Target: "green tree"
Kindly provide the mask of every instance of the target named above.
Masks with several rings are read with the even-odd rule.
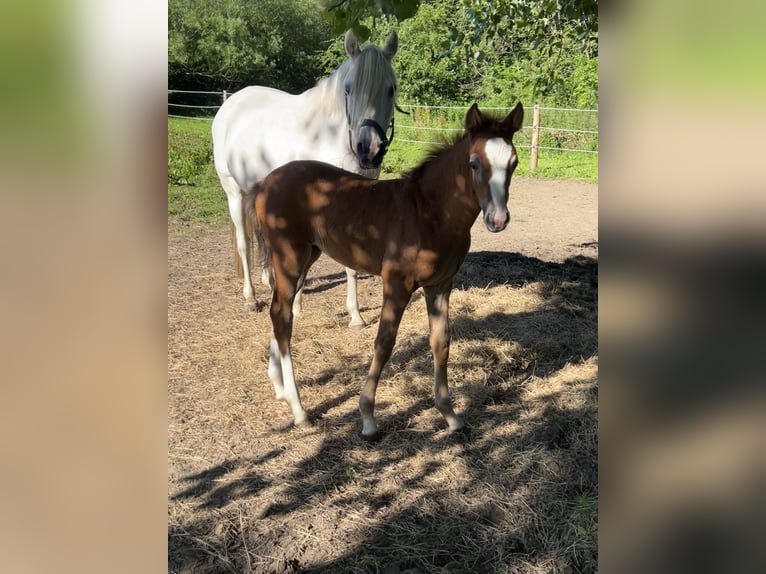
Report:
[[[169,84],[175,89],[224,89],[235,90],[250,84],[267,85],[295,93],[311,87],[322,75],[322,56],[332,37],[330,26],[322,17],[312,0],[259,0],[255,2],[244,0],[170,0],[168,12],[168,34]]]
[[[399,22],[412,18],[417,13],[421,0],[317,0],[323,10],[325,18],[332,24],[333,30],[337,35],[350,28],[354,31],[361,41],[365,41],[370,38],[373,30],[368,19],[376,19],[382,17],[395,19]]]
[[[455,103],[468,103],[481,80],[477,62],[462,51],[447,51],[450,45],[449,34],[451,29],[466,29],[468,22],[463,11],[459,9],[459,3],[453,0],[422,4],[416,16],[402,23],[399,30],[400,50],[396,60],[402,99],[414,103],[440,104]]]
[[[509,18],[518,26],[523,27],[532,41],[542,45],[552,35],[556,36],[560,27],[567,23],[576,27],[578,36],[584,43],[596,36],[598,31],[598,0],[462,0],[465,9],[473,21],[474,27],[473,43],[477,45],[482,37],[493,38],[504,31],[503,21]],[[370,34],[370,27],[363,21],[368,18],[393,17],[400,22],[415,16],[421,4],[421,0],[318,0],[327,18],[333,25],[335,33],[339,33],[353,26],[360,37],[365,40]]]
[[[319,0],[326,18],[331,21],[336,32],[352,26],[363,39],[372,32],[377,21],[384,17],[401,22],[403,32],[410,23],[424,17],[433,24],[432,14],[428,13],[430,8],[437,10],[447,7],[449,11],[439,23],[447,26],[440,41],[447,44],[448,52],[441,57],[450,57],[457,51],[465,63],[471,57],[483,63],[485,69],[503,58],[507,65],[523,59],[534,62],[537,71],[529,78],[532,92],[548,97],[556,90],[562,92],[570,63],[561,57],[571,49],[576,49],[591,58],[597,57],[598,20],[598,0],[465,0],[422,3],[418,0]],[[492,70],[495,77],[507,76],[507,70]],[[460,78],[455,79],[463,86]]]

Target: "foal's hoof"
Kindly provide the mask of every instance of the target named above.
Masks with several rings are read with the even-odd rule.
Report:
[[[452,443],[462,444],[470,440],[471,436],[471,429],[468,425],[455,429],[450,429],[447,436],[447,440]]]
[[[463,426],[454,430],[450,430],[449,436],[451,440],[461,443],[466,441],[470,439],[471,433],[469,426]]]

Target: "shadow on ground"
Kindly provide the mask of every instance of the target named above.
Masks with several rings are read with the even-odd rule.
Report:
[[[301,432],[274,433],[274,447],[258,457],[230,459],[182,479],[183,488],[171,494],[171,503],[192,503],[198,510],[192,519],[169,524],[169,571],[174,572],[473,572],[596,572],[597,559],[597,382],[593,375],[544,394],[544,402],[525,400],[529,384],[545,385],[548,377],[597,357],[597,261],[585,257],[554,264],[514,253],[471,252],[455,279],[455,289],[504,285],[511,289],[537,283],[543,303],[536,312],[496,313],[478,319],[465,312],[452,312],[453,345],[458,338],[469,351],[450,361],[449,372],[465,374],[463,414],[470,427],[466,434],[448,434],[438,416],[430,432],[412,431],[407,422],[433,408],[431,397],[415,395],[410,403],[377,416],[384,435],[381,441],[370,446],[358,434],[358,412],[330,415],[332,408],[356,397],[356,387],[314,408],[311,413],[325,428],[315,452],[297,461],[287,456],[291,441],[301,441]],[[433,368],[426,336],[398,344],[391,361],[394,368],[430,377]],[[336,539],[322,539],[312,533],[313,519],[343,524]],[[523,362],[487,350],[489,341],[513,341]],[[277,485],[265,468],[282,460],[288,469]],[[319,383],[333,379],[348,368],[339,364],[318,376]],[[263,501],[263,490],[280,486],[279,498]],[[460,462],[461,476],[449,479],[453,461]],[[354,524],[352,538],[348,538],[347,520]],[[494,377],[481,377],[487,371],[499,373]]]

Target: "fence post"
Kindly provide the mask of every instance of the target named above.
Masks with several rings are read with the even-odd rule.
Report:
[[[222,104],[223,102],[224,104],[228,97],[228,93],[227,90],[223,90],[222,95]]]
[[[531,143],[531,162],[530,169],[532,170],[536,169],[538,161],[538,146],[540,122],[540,108],[539,104],[535,104],[533,110],[533,117]]]

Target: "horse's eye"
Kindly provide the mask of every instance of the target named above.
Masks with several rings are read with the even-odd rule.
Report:
[[[350,84],[346,84],[344,87],[345,95],[349,95],[351,91],[351,87]]]
[[[469,162],[469,164],[472,170],[475,172],[479,170],[479,163],[476,159],[472,158]]]

